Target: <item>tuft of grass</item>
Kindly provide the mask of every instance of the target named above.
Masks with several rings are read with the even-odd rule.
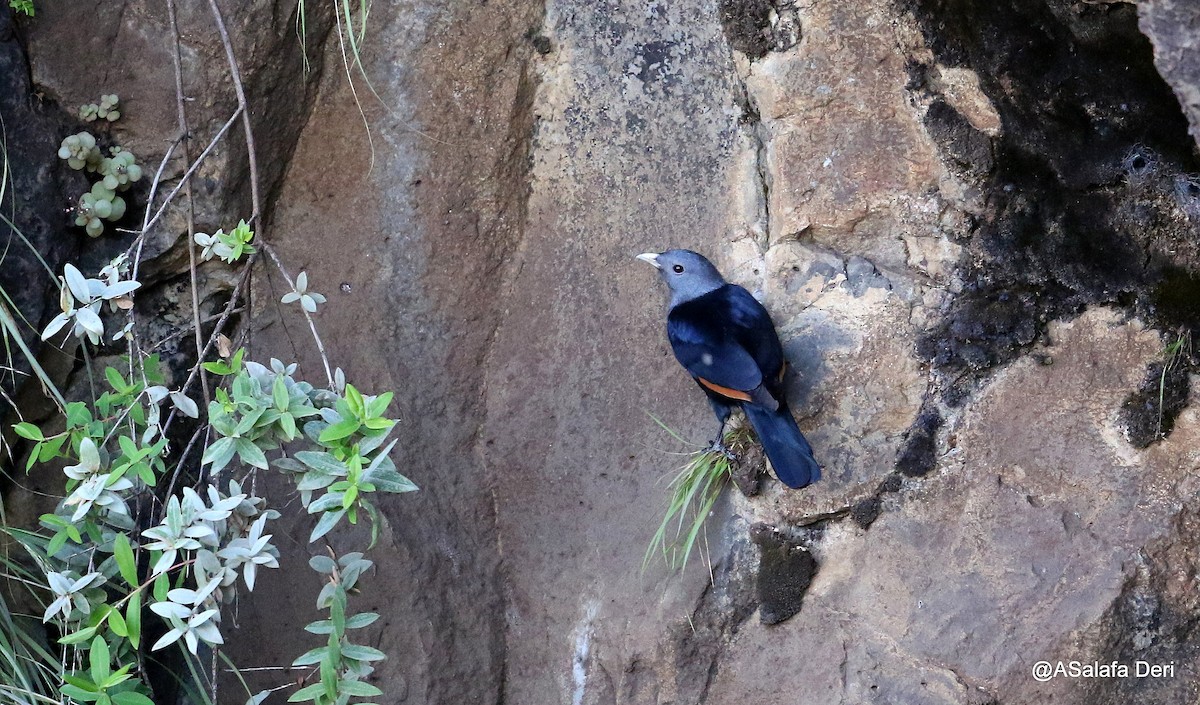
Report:
[[[686,461],[669,484],[671,496],[661,522],[644,555],[642,570],[645,570],[656,555],[660,555],[671,569],[683,570],[699,539],[703,526],[717,500],[732,477],[731,459],[724,453],[706,448],[688,453]],[[688,443],[678,433],[668,427],[660,420],[651,416],[654,421],[676,439]]]
[[[1168,372],[1178,364],[1182,358],[1191,354],[1191,339],[1190,334],[1181,331],[1173,342],[1166,346],[1163,352],[1164,362],[1159,382],[1158,415],[1158,420],[1155,438],[1163,438],[1163,422],[1165,401],[1166,379]]]

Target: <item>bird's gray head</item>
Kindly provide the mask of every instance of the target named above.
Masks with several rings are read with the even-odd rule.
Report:
[[[726,282],[719,271],[702,255],[689,250],[674,249],[659,254],[649,253],[638,255],[637,259],[647,262],[658,269],[661,277],[667,284],[671,292],[671,306],[694,299],[721,287]]]

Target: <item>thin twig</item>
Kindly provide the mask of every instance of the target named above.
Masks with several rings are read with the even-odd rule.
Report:
[[[259,196],[259,184],[255,145],[247,101],[237,61],[228,32],[216,0],[209,0],[211,11],[225,51],[233,85],[242,117],[248,155],[252,208],[251,221],[261,216],[261,204]]]
[[[172,496],[174,487],[190,452],[201,435],[205,435],[207,441],[207,432],[212,426],[208,424],[203,424],[196,429],[191,438],[180,455],[179,460],[171,476],[165,496],[168,497]]]
[[[247,147],[250,175],[252,210],[251,220],[259,218],[262,214],[259,193],[258,172],[254,138],[243,84],[233,48],[216,0],[208,0],[225,51],[233,85],[243,117],[243,125]],[[323,343],[317,331],[314,321],[308,311],[301,308],[308,323],[322,361],[330,388],[334,387],[333,375]],[[259,237],[261,248],[266,251],[291,288],[295,289],[294,281],[284,268],[278,255],[260,232]]]
[[[189,256],[189,268],[194,336],[197,354],[197,365],[204,361],[199,356],[203,347],[203,339],[200,322],[200,310],[197,271],[194,242],[195,229],[194,216],[194,202],[190,180],[185,187],[187,234],[186,244]],[[189,132],[184,99],[182,70],[180,52],[180,40],[174,0],[167,0],[168,12],[174,40],[174,50],[172,54],[176,87],[177,115],[181,134],[185,136],[182,146],[185,165],[191,160],[187,137]],[[201,365],[200,380],[206,409],[211,399],[206,376]]]
[[[159,220],[173,199],[194,174],[203,162],[220,141],[231,126],[244,113],[243,108],[239,106],[193,163],[178,183],[166,197],[162,206],[156,211],[154,216],[144,222],[143,234]]]
[[[165,168],[173,155],[174,150],[182,140],[186,139],[186,135],[181,135],[171,142],[159,165],[151,184],[142,226],[136,239],[136,251],[133,256],[133,262],[131,270],[132,274],[131,279],[136,280],[141,258],[146,233],[148,232],[148,220],[151,207],[157,194]],[[130,247],[126,250],[127,257],[134,248],[134,243],[131,243]]]
[[[301,310],[308,324],[326,373],[330,389],[334,389],[335,385],[329,361],[325,348],[316,328],[315,323],[309,311],[301,306]],[[284,267],[278,255],[270,244],[264,241],[260,243],[263,250],[265,250],[278,270],[285,279],[290,289],[295,290],[295,283]]]
[[[201,367],[201,362],[215,343],[228,319],[236,307],[240,292],[248,280],[258,255],[258,253],[250,256],[229,300],[200,354],[187,379],[181,387],[181,391],[186,395],[188,389],[191,385]],[[178,410],[177,407],[171,410],[167,420],[163,425],[163,436],[171,424]]]
[[[151,344],[147,349],[149,352],[153,352],[169,342],[184,335],[192,332],[194,324],[189,324],[187,327],[181,328]],[[199,321],[202,325],[219,319],[222,315],[218,313],[204,317]],[[239,306],[231,311],[231,315],[245,311],[245,306]]]

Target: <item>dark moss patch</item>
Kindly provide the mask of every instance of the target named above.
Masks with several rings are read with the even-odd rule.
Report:
[[[773,9],[771,0],[721,0],[719,7],[721,23],[727,40],[732,47],[753,59],[761,58],[774,48],[774,43],[771,33],[770,15]]]
[[[936,435],[943,422],[942,415],[930,402],[926,402],[909,432],[905,444],[898,457],[895,468],[906,477],[923,477],[935,467],[937,458]]]
[[[968,172],[983,175],[991,172],[993,168],[992,147],[991,139],[977,130],[957,111],[944,100],[937,97],[929,106],[924,117],[925,128],[955,165]]]
[[[751,540],[760,548],[760,560],[757,578],[757,588],[760,618],[763,624],[777,624],[787,620],[800,611],[804,595],[816,574],[818,566],[814,557],[803,545],[787,537],[768,525],[759,522],[750,529]]]
[[[941,400],[953,406],[991,369],[1024,354],[1043,338],[1049,321],[1072,317],[1092,305],[1122,306],[1166,329],[1200,330],[1200,184],[1194,144],[1177,98],[1155,70],[1151,43],[1139,32],[1135,5],[1077,3],[1066,0],[1015,0],[1009,4],[974,0],[909,0],[907,7],[918,19],[940,65],[972,67],[1002,120],[1003,134],[991,140],[973,130],[933,89],[927,74],[933,68],[910,62],[908,88],[928,106],[925,124],[949,163],[984,193],[985,209],[969,232],[957,233],[967,252],[964,286],[941,325],[918,343],[919,353],[931,361],[942,377]],[[915,427],[901,460],[906,467],[920,470],[929,456],[930,443]]]
[[[1080,681],[1079,702],[1109,705],[1132,703],[1160,704],[1195,702],[1200,674],[1200,597],[1195,577],[1200,566],[1200,516],[1195,508],[1184,508],[1174,520],[1168,537],[1146,547],[1143,565],[1128,581],[1102,620],[1095,656],[1079,653],[1080,660],[1130,664],[1131,678],[1085,679]],[[1170,677],[1136,677],[1132,672],[1137,661],[1174,667]]]
[[[1133,447],[1144,448],[1156,441],[1169,435],[1180,412],[1187,406],[1190,389],[1188,367],[1183,360],[1174,360],[1171,365],[1166,361],[1158,361],[1148,366],[1143,382],[1136,391],[1128,396],[1122,405],[1120,416],[1122,426],[1125,430]]]
[[[719,14],[724,34],[731,47],[753,59],[758,59],[773,51],[783,51],[793,46],[800,40],[800,29],[798,15],[794,7],[778,0],[721,0],[719,4]]]
[[[867,529],[877,519],[881,512],[882,500],[878,494],[867,499],[862,500],[854,504],[850,510],[850,517],[860,528]]]

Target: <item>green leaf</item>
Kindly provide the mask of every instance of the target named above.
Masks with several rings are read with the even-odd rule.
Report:
[[[245,438],[238,438],[235,445],[237,454],[242,461],[252,466],[268,470],[269,466],[263,451],[251,441]]]
[[[92,702],[97,700],[100,696],[99,691],[87,691],[73,685],[68,684],[60,687],[61,692],[72,699],[83,702]]]
[[[111,697],[115,705],[154,705],[153,701],[147,696],[135,691],[126,691],[112,694]]]
[[[328,651],[328,647],[321,647],[312,649],[298,657],[290,664],[295,667],[312,665],[318,663],[324,658]]]
[[[362,418],[366,416],[366,409],[363,396],[353,385],[348,384],[346,388],[345,398],[350,408],[358,418]]]
[[[334,512],[327,512],[323,514],[311,533],[309,541],[311,543],[320,538],[330,531],[345,514],[345,510],[341,510]]]
[[[311,700],[315,700],[324,693],[324,686],[320,683],[316,683],[308,686],[294,693],[288,698],[288,702],[301,702]]]
[[[368,646],[351,644],[346,644],[342,646],[342,656],[353,660],[367,662],[385,660],[386,656],[382,651]]]
[[[343,477],[347,475],[349,471],[348,467],[327,452],[307,451],[300,451],[295,454],[295,458],[307,466],[323,474]]]
[[[202,457],[202,465],[208,463],[212,463],[211,472],[217,472],[224,468],[234,456],[236,449],[236,439],[231,437],[224,437],[219,439],[208,447],[205,451]]]
[[[137,587],[138,580],[135,557],[126,534],[122,532],[117,532],[114,540],[113,551],[121,576],[131,587]]]
[[[337,690],[343,694],[348,694],[353,697],[372,697],[384,694],[379,688],[368,683],[361,681],[343,679],[338,682]]]
[[[113,610],[108,619],[108,625],[112,632],[117,636],[123,639],[128,639],[128,632],[127,623],[119,611]]]
[[[365,420],[363,424],[367,429],[374,430],[383,430],[390,429],[395,423],[387,418],[373,417]]]
[[[382,417],[395,394],[389,391],[376,397],[367,407],[367,415],[370,417]]]
[[[170,589],[170,582],[166,572],[164,572],[155,579],[153,586],[153,595],[155,602],[163,602],[168,600],[167,596]]]
[[[92,418],[90,412],[85,404],[81,402],[69,402],[66,408],[67,428],[77,428],[85,426],[91,422]]]
[[[272,393],[273,401],[277,409],[281,411],[286,411],[289,403],[289,396],[283,376],[276,376],[273,386]]]
[[[104,373],[107,380],[112,388],[119,392],[124,392],[128,386],[122,375],[113,367],[110,366],[105,368]]]
[[[96,634],[98,630],[98,626],[91,626],[62,637],[57,642],[65,645],[81,643],[93,638]]]
[[[328,620],[319,620],[310,623],[303,628],[310,633],[320,635],[333,633],[333,624]]]
[[[141,632],[141,608],[142,594],[139,589],[131,594],[126,608],[125,619],[129,642],[135,650],[139,647]]]
[[[48,556],[52,556],[58,553],[63,547],[67,540],[67,533],[65,529],[57,532],[52,536],[47,545],[46,550]]]
[[[39,453],[39,461],[44,462],[54,457],[60,456],[62,447],[69,439],[68,435],[64,434],[48,439],[42,445],[42,449]]]
[[[223,361],[202,363],[202,366],[205,370],[215,375],[224,376],[231,374],[232,370],[230,366]]]
[[[366,612],[353,615],[347,619],[345,625],[347,629],[356,629],[365,627],[373,623],[379,619],[380,615],[376,613]]]
[[[20,422],[13,426],[15,432],[23,438],[35,441],[43,441],[44,437],[40,429],[36,426],[30,423],[24,422]]]
[[[76,688],[88,692],[98,692],[99,688],[98,685],[89,680],[85,677],[76,674],[80,672],[69,673],[63,674],[63,680],[67,683]]]
[[[350,436],[357,432],[361,426],[360,422],[356,419],[351,418],[343,420],[326,428],[320,435],[318,441],[323,444],[342,439]]]
[[[294,416],[290,413],[284,412],[279,419],[279,426],[284,435],[286,440],[290,441],[296,439],[298,432]]]
[[[151,467],[144,463],[139,463],[135,468],[138,476],[142,481],[142,482],[151,487],[156,486],[157,478]]]
[[[89,651],[89,659],[91,679],[94,683],[99,684],[105,681],[109,676],[111,672],[110,665],[110,653],[109,648],[105,640],[98,635],[92,642]]]
[[[410,480],[393,469],[380,465],[376,470],[366,473],[364,479],[369,479],[370,483],[374,484],[377,490],[383,492],[400,493],[416,491],[420,488]]]
[[[98,684],[102,690],[110,689],[131,678],[131,674],[127,672],[132,668],[133,664],[127,664],[111,674],[103,682]]]
[[[118,437],[118,443],[121,450],[124,455],[129,461],[134,462],[140,459],[146,453],[143,451],[139,451],[134,441],[127,436],[122,435]]]

